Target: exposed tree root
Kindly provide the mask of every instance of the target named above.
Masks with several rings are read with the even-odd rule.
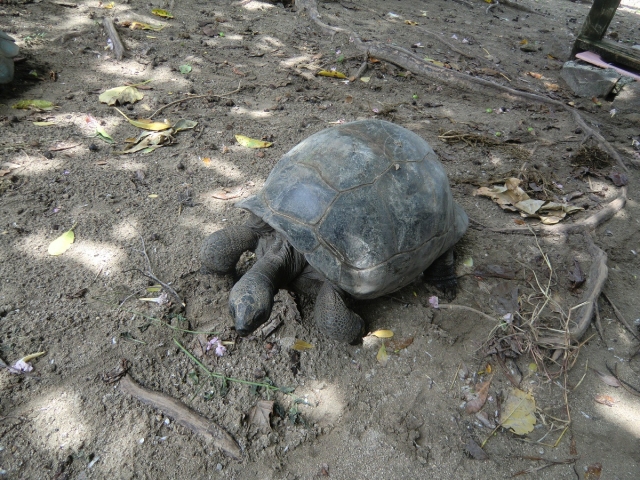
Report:
[[[542,346],[556,348],[567,348],[571,342],[578,342],[585,333],[591,322],[594,313],[595,303],[600,295],[608,274],[607,259],[607,254],[601,249],[595,245],[589,233],[584,232],[584,237],[588,244],[588,250],[592,260],[591,266],[586,284],[585,291],[578,306],[571,309],[570,319],[571,323],[567,332],[563,335],[551,336],[546,336],[538,338],[538,343]],[[574,311],[576,316],[574,321],[572,318]]]
[[[454,70],[441,68],[427,62],[409,50],[375,41],[364,42],[356,32],[345,28],[331,26],[323,22],[318,12],[316,0],[296,0],[301,12],[306,12],[309,17],[322,32],[333,37],[338,33],[346,33],[357,49],[368,55],[395,65],[414,73],[435,81],[446,82],[450,85],[461,89],[485,93],[486,88],[491,88],[508,97],[524,99],[553,106],[566,111],[572,115],[575,122],[580,126],[587,137],[593,137],[603,149],[607,151],[624,171],[629,171],[621,156],[602,135],[588,124],[576,109],[557,100],[529,91],[518,90],[481,78],[468,75]],[[584,295],[580,304],[572,309],[570,317],[574,317],[564,334],[546,336],[539,339],[539,345],[555,348],[569,348],[570,343],[579,341],[591,323],[596,302],[601,293],[608,272],[606,253],[594,244],[589,232],[610,219],[625,206],[627,198],[627,188],[622,186],[620,195],[597,213],[583,220],[570,225],[541,226],[534,229],[527,227],[508,229],[490,229],[495,232],[553,235],[562,235],[582,233],[587,241],[592,263]]]
[[[473,77],[464,73],[438,67],[425,61],[417,55],[410,51],[401,47],[388,45],[375,41],[363,42],[356,32],[339,27],[329,26],[322,21],[317,9],[316,0],[297,0],[297,4],[306,12],[319,29],[333,38],[338,33],[349,35],[350,39],[359,50],[374,57],[435,81],[446,81],[449,85],[466,90],[485,92],[479,86],[491,88],[508,95],[551,105],[565,110],[571,114],[576,122],[587,135],[591,135],[617,162],[624,171],[629,171],[620,155],[600,133],[588,125],[581,116],[574,108],[559,101],[535,93],[518,90],[478,77]]]
[[[242,451],[232,436],[214,422],[195,412],[181,402],[165,394],[153,391],[140,386],[127,374],[120,381],[120,386],[123,391],[133,396],[140,401],[159,410],[164,414],[172,418],[179,424],[204,437],[206,441],[221,449],[224,453],[237,460],[242,459]]]

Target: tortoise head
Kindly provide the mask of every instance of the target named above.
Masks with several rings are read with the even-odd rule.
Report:
[[[232,288],[229,298],[229,311],[235,322],[236,331],[242,336],[248,335],[254,331],[269,319],[273,305],[273,297],[275,293],[271,282],[259,276],[255,276],[248,273],[243,276],[237,284]]]

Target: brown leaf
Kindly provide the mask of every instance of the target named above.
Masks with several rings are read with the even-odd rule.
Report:
[[[596,395],[594,399],[596,402],[610,407],[613,407],[617,402],[613,397],[606,395]]]
[[[586,279],[579,263],[577,259],[574,259],[574,268],[569,272],[568,276],[571,283],[571,290],[575,290],[583,285]]]
[[[270,416],[273,411],[274,402],[270,401],[260,400],[251,410],[249,414],[249,423],[256,426],[264,432],[267,433],[271,431],[270,420]]]
[[[212,193],[212,196],[217,199],[226,200],[236,198],[241,196],[244,190],[244,185],[233,187],[224,187],[217,190]]]
[[[486,460],[490,458],[487,454],[473,439],[469,438],[464,448],[467,453],[473,458],[477,460]]]
[[[586,480],[598,480],[600,477],[602,470],[602,465],[599,463],[595,463],[593,464],[588,466],[588,467],[585,473],[584,478]]]
[[[395,353],[396,353],[406,348],[412,344],[414,340],[414,337],[409,337],[405,339],[401,339],[393,340],[389,341],[387,347]]]
[[[476,398],[466,403],[465,410],[467,414],[475,413],[481,410],[485,403],[487,398],[488,394],[489,387],[491,383],[491,377],[490,379],[476,386]]]
[[[591,370],[593,370],[599,377],[602,382],[610,386],[617,388],[621,386],[621,384],[617,378],[612,375],[604,373],[592,368]]]
[[[612,171],[608,177],[609,178],[611,179],[614,184],[614,185],[619,187],[624,186],[628,184],[628,178],[624,173],[620,173],[615,171]]]

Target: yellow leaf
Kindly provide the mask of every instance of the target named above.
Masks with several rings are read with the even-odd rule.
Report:
[[[127,118],[130,124],[136,127],[147,130],[154,131],[160,131],[165,130],[171,128],[171,124],[168,122],[155,122],[149,119],[138,119],[134,120],[129,118]]]
[[[528,366],[529,371],[532,373],[533,373],[537,372],[538,368],[536,363],[530,363]]]
[[[166,25],[153,25],[135,21],[134,21],[130,24],[129,28],[133,30],[138,29],[144,30],[161,31],[162,29],[166,27]]]
[[[300,352],[314,348],[315,347],[311,344],[302,340],[296,340],[292,347],[292,349]]]
[[[365,83],[368,83],[370,81],[370,77],[361,77],[360,80]]]
[[[147,289],[145,290],[150,293],[160,292],[162,288],[160,285],[156,285],[145,288]]]
[[[102,6],[103,8],[108,9],[113,9],[115,6],[115,2],[109,2],[111,3],[103,4]]]
[[[21,100],[12,106],[13,109],[28,109],[33,108],[43,110],[51,110],[56,107],[52,102],[44,100]]]
[[[171,126],[170,122],[155,122],[149,119],[142,119],[132,120],[125,114],[117,108],[113,107],[131,124],[139,128],[147,130],[156,131],[168,130]]]
[[[504,428],[509,428],[518,435],[524,435],[533,431],[536,422],[535,411],[535,400],[533,396],[519,389],[512,388],[507,399],[503,406],[500,418],[500,423]]]
[[[346,75],[340,72],[336,71],[332,71],[320,70],[317,74],[317,75],[341,79],[347,79]]]
[[[388,354],[386,350],[386,348],[384,344],[382,344],[377,354],[376,358],[379,363],[383,366],[387,365],[388,359]]]
[[[381,330],[377,330],[369,334],[378,338],[389,338],[393,337],[394,333],[390,330],[386,330],[382,329]]]
[[[157,194],[152,194],[148,195],[148,198],[158,198],[159,195]]]
[[[405,20],[404,23],[408,25],[414,26],[418,25],[418,23],[414,21],[409,20]]]
[[[74,230],[75,224],[71,229],[67,231],[50,243],[48,250],[49,255],[55,256],[63,254],[74,242],[75,238]]]
[[[238,143],[243,146],[250,148],[266,148],[272,146],[272,143],[270,142],[254,139],[241,135],[237,134],[235,137]]]
[[[210,157],[206,157],[202,159],[203,163],[208,166],[211,162],[211,158]]]
[[[38,126],[50,126],[58,124],[56,123],[58,122],[46,121],[42,121],[40,122],[33,122],[33,125]]]
[[[99,101],[106,104],[111,105],[130,103],[132,104],[142,99],[144,96],[135,86],[120,86],[108,90],[99,95]]]
[[[519,44],[522,45],[527,45],[529,43],[527,39],[524,39],[520,41]]]
[[[166,18],[174,18],[172,14],[169,12],[165,10],[161,9],[153,9],[151,13],[157,16],[158,16]]]

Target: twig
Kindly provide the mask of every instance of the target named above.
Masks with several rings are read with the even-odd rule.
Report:
[[[368,67],[368,60],[369,56],[366,52],[362,61],[362,64],[359,69],[354,76],[350,78],[350,81],[354,81],[360,78],[366,71]]]
[[[125,52],[125,48],[115,27],[113,20],[107,17],[103,17],[103,26],[106,31],[108,36],[111,40],[116,57],[117,60],[122,60],[124,56]]]
[[[211,443],[229,456],[237,460],[242,459],[242,453],[237,443],[230,434],[214,422],[192,410],[181,402],[165,394],[153,391],[140,386],[127,374],[120,381],[120,387],[126,393],[133,396],[141,402],[159,410],[165,415],[171,417],[179,424],[204,437],[206,441]]]
[[[605,299],[612,307],[617,318],[629,332],[633,335],[635,339],[640,341],[640,336],[636,332],[634,328],[630,325],[620,311],[603,290],[602,294]]]
[[[604,336],[604,331],[601,322],[601,320],[599,312],[599,308],[598,299],[596,299],[594,307],[595,319],[596,330],[597,330],[601,339],[607,348],[608,348],[608,346],[606,340]]]
[[[240,83],[236,90],[219,95],[211,94],[198,95],[194,95],[178,100],[169,103],[161,107],[152,114],[149,118],[150,120],[156,115],[166,108],[183,102],[195,99],[212,97],[223,98],[234,93],[238,92],[242,89]]]
[[[175,290],[168,284],[162,281],[157,277],[153,273],[151,266],[150,260],[147,254],[144,240],[141,236],[140,238],[142,245],[142,250],[138,252],[144,256],[146,264],[146,270],[140,272],[145,276],[153,280],[159,284],[181,305],[185,308],[185,304],[181,298]]]
[[[457,309],[469,311],[477,314],[482,317],[491,321],[494,323],[498,323],[500,321],[486,314],[479,310],[467,306],[455,304],[439,304],[437,308],[448,309],[452,310]]]

